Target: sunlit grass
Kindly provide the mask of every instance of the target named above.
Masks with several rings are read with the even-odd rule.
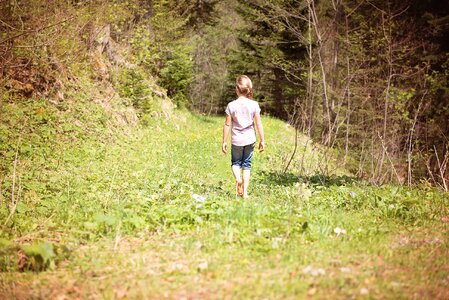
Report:
[[[29,196],[22,199],[22,206],[2,229],[1,237],[13,243],[14,251],[4,250],[3,271],[0,275],[0,296],[22,298],[52,298],[62,295],[72,298],[163,298],[302,298],[306,297],[329,298],[371,297],[376,298],[443,298],[447,295],[448,225],[441,218],[448,215],[448,196],[430,188],[407,188],[395,186],[373,187],[354,179],[338,163],[336,158],[329,160],[330,175],[322,173],[323,147],[304,147],[305,137],[300,138],[300,147],[290,169],[284,174],[285,165],[293,150],[294,133],[291,127],[276,119],[264,118],[267,140],[267,152],[255,155],[249,200],[235,197],[229,157],[221,154],[220,145],[222,119],[196,116],[186,112],[176,112],[169,119],[159,118],[149,119],[147,126],[137,127],[128,132],[117,133],[112,140],[78,140],[74,146],[58,145],[63,153],[50,155],[50,160],[60,156],[57,167],[44,168],[38,181],[34,177],[23,181]],[[19,272],[15,258],[20,246],[40,241],[50,241],[55,247],[54,264],[41,273]],[[61,257],[61,246],[67,247],[71,254],[68,258]],[[7,214],[6,207],[2,207],[2,217]]]

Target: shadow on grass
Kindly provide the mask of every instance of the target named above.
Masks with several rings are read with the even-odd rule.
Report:
[[[256,180],[263,184],[272,185],[291,186],[299,182],[300,182],[316,186],[323,186],[327,187],[332,186],[341,186],[354,183],[359,181],[359,179],[355,177],[345,175],[339,176],[334,175],[330,176],[321,174],[317,174],[312,176],[302,176],[296,175],[292,173],[272,172],[260,172]]]

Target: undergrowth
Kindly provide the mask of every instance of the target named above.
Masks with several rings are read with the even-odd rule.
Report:
[[[440,220],[448,214],[448,195],[430,187],[372,186],[353,177],[339,165],[337,160],[328,160],[332,174],[322,174],[323,149],[316,145],[300,146],[290,169],[284,174],[285,163],[291,154],[294,136],[293,130],[280,121],[265,117],[267,148],[265,153],[255,155],[250,200],[235,198],[228,157],[223,156],[219,150],[222,119],[198,116],[184,111],[177,111],[164,118],[159,115],[147,116],[144,123],[123,125],[112,112],[104,109],[102,104],[86,99],[82,93],[74,93],[72,102],[55,105],[43,99],[3,102],[1,128],[1,165],[0,242],[2,287],[8,291],[18,272],[47,270],[50,274],[67,265],[71,268],[97,268],[101,274],[110,263],[120,265],[108,251],[99,249],[87,254],[83,252],[83,246],[111,241],[115,250],[123,239],[139,239],[144,243],[150,238],[169,257],[180,250],[171,250],[166,241],[172,240],[176,249],[183,247],[184,266],[190,264],[188,273],[180,272],[179,279],[185,288],[190,289],[189,276],[204,268],[216,275],[209,275],[239,285],[231,277],[248,276],[246,282],[257,289],[242,288],[231,294],[238,297],[304,295],[318,286],[324,291],[340,286],[338,276],[319,280],[322,270],[351,265],[365,257],[367,261],[380,256],[394,264],[408,254],[396,257],[404,248],[396,251],[391,246],[401,232],[436,228],[448,232]],[[173,276],[173,270],[167,267],[151,287],[153,295],[159,295],[156,287],[167,276]],[[374,297],[393,289],[380,280],[371,290]],[[337,295],[353,295],[365,282],[349,283],[350,289]],[[197,254],[207,258],[208,265],[197,267]],[[258,276],[267,276],[270,286],[250,275],[253,269]],[[104,257],[97,265],[89,262],[93,256]],[[284,274],[301,274],[276,277],[270,270]],[[137,289],[132,295],[139,297],[146,295]],[[438,267],[447,262],[438,255]],[[407,294],[407,289],[400,288],[396,295]],[[295,284],[298,275],[305,282]],[[440,248],[447,252],[447,244],[443,243]],[[161,259],[167,265],[172,258]]]

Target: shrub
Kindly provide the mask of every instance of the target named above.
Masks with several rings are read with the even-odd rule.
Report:
[[[172,98],[178,107],[185,107],[187,103],[188,88],[193,79],[193,62],[188,48],[184,46],[178,46],[167,59],[164,66],[160,72],[160,83],[168,92],[168,96]]]
[[[139,68],[125,68],[120,71],[118,77],[116,81],[116,87],[121,97],[129,100],[133,106],[142,114],[151,112],[154,108],[154,100],[152,94],[152,90],[149,83],[146,78],[147,78],[146,74]]]

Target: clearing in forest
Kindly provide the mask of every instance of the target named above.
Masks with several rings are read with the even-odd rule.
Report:
[[[429,187],[409,188],[391,185],[376,187],[354,179],[334,161],[330,160],[325,171],[322,165],[325,149],[301,137],[298,152],[287,173],[282,173],[294,145],[294,131],[283,122],[264,117],[267,146],[266,152],[255,156],[250,196],[248,200],[235,197],[229,157],[220,153],[220,139],[223,120],[177,112],[168,119],[152,118],[145,127],[137,127],[112,139],[86,140],[75,145],[61,144],[46,152],[45,163],[56,167],[22,178],[28,189],[7,224],[3,224],[8,212],[2,211],[0,298],[32,299],[120,299],[171,298],[175,299],[248,298],[281,299],[315,298],[319,299],[382,298],[449,299],[449,207],[447,195]]]

